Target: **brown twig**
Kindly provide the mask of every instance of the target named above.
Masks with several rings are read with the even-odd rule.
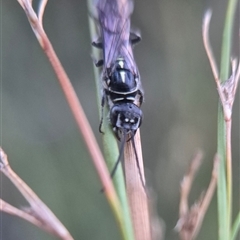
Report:
[[[181,192],[179,212],[179,219],[175,228],[179,233],[181,240],[194,240],[197,235],[201,227],[203,219],[210,203],[216,187],[217,181],[217,176],[219,159],[215,154],[214,160],[214,164],[212,173],[212,177],[206,193],[201,195],[198,201],[189,209],[188,203],[188,199],[192,184],[196,173],[200,165],[202,157],[202,153],[197,153],[197,154],[192,161],[187,175],[185,175],[181,184]]]
[[[125,168],[126,186],[129,203],[134,230],[136,240],[150,240],[151,238],[150,221],[149,216],[148,201],[146,193],[141,180],[142,175],[144,183],[145,183],[144,175],[144,171],[141,146],[140,131],[138,130],[134,137],[141,175],[140,174],[139,171],[136,160],[136,158],[133,147],[129,140],[126,145],[124,152],[124,157],[125,161],[124,164]]]
[[[45,224],[44,224],[40,221],[34,216],[33,216],[29,213],[24,211],[24,210],[19,209],[9,204],[1,199],[0,200],[0,210],[7,213],[12,215],[17,216],[35,225],[40,228],[41,228],[45,231],[50,233],[51,234],[52,234],[52,230]],[[56,235],[55,233],[54,235]]]
[[[231,140],[232,115],[233,106],[240,77],[240,61],[235,58],[231,59],[232,72],[231,76],[227,80],[222,78],[222,82],[219,78],[219,74],[214,56],[209,39],[209,28],[211,17],[211,12],[207,11],[204,17],[202,29],[204,46],[208,56],[214,77],[217,87],[218,92],[222,106],[223,110],[224,118],[226,129],[226,135],[225,139],[226,145],[226,161],[227,183],[228,209],[230,218],[231,220],[232,190],[232,163]]]
[[[118,203],[117,196],[114,189],[103,157],[95,138],[81,105],[75,92],[68,77],[63,68],[48,38],[42,27],[42,23],[34,11],[29,1],[30,0],[17,0],[23,8],[25,12],[35,34],[40,44],[48,58],[56,74],[61,87],[75,119],[78,127],[83,136],[85,142],[93,161],[103,185],[105,190],[105,194],[107,195],[108,199],[115,201],[116,205],[120,206]],[[40,11],[42,17],[43,13],[44,7],[39,7],[43,10]],[[43,3],[47,3],[44,0]]]
[[[205,14],[202,28],[203,36],[203,40],[206,52],[209,59],[210,63],[214,78],[216,81],[219,77],[219,73],[218,69],[214,56],[210,43],[209,36],[209,27],[212,14],[212,11],[210,10],[208,10]]]
[[[24,10],[31,26],[44,52],[47,56],[54,70],[60,85],[74,117],[78,127],[82,135],[86,145],[96,169],[105,191],[104,192],[115,215],[117,220],[120,224],[120,226],[123,226],[122,221],[123,221],[122,216],[121,206],[118,198],[115,191],[107,168],[104,159],[85,114],[74,90],[72,85],[59,60],[45,32],[43,28],[42,21],[42,17],[44,12],[46,1],[41,2],[42,6],[40,6],[39,16],[37,16],[32,7],[32,2],[29,0],[18,0],[18,1]],[[124,230],[122,230],[122,234],[125,234]]]
[[[237,61],[239,61],[235,58],[234,57],[231,61],[232,69],[232,74],[229,79],[228,79],[222,83],[221,82],[219,78],[219,72],[217,66],[211,46],[209,39],[209,28],[211,17],[211,12],[212,11],[208,10],[205,15],[204,17],[202,29],[204,46],[208,57],[216,84],[219,95],[223,108],[225,119],[225,121],[229,121],[231,120],[232,112],[232,108],[235,98],[237,88],[240,76],[240,60],[237,67]]]
[[[41,4],[40,2],[39,7],[38,15],[39,21],[41,25],[42,29],[43,27],[43,17],[46,5],[47,5],[48,0],[41,0]]]
[[[23,210],[18,209],[12,206],[4,201],[0,199],[0,210],[8,213],[22,218],[30,222],[40,228],[62,239],[67,240],[73,240],[73,238],[67,230],[54,214],[51,211],[27,185],[11,168],[8,161],[7,156],[0,147],[0,171],[8,178],[9,178],[16,187],[26,199],[30,205],[30,207]]]
[[[179,215],[182,216],[186,214],[189,210],[188,203],[188,199],[189,195],[193,182],[195,176],[202,162],[203,153],[200,151],[198,151],[194,157],[189,168],[187,175],[185,175],[181,183],[181,194],[179,211]]]

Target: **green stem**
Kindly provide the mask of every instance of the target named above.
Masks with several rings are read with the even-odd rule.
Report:
[[[232,34],[234,22],[235,13],[237,8],[237,4],[238,0],[229,0],[228,8],[227,9],[225,23],[222,40],[222,44],[221,63],[221,68],[220,77],[222,81],[225,81],[229,76],[229,71],[230,63],[229,65],[230,54],[232,42]]]
[[[226,160],[227,178],[227,194],[228,212],[228,217],[229,225],[231,228],[232,220],[232,163],[231,144],[231,130],[232,120],[230,120],[226,122]]]
[[[119,227],[121,230],[124,239],[129,240],[133,240],[134,236],[132,224],[131,219],[126,192],[123,171],[120,163],[116,171],[113,179],[115,188],[119,198],[122,208],[123,221]],[[102,136],[104,153],[107,164],[110,171],[112,170],[116,162],[119,152],[117,141],[112,132],[112,130],[107,120],[108,109],[105,105],[103,113],[103,120],[102,129],[104,133]],[[101,77],[98,69],[94,66],[94,73],[97,92],[97,97],[99,109],[99,113],[100,119],[102,114],[101,99],[102,98],[101,93],[102,86],[101,85]],[[90,34],[92,39],[97,36],[96,31],[96,27],[92,18],[89,16],[89,20]],[[93,47],[93,56],[99,59],[100,57],[99,50]],[[88,8],[90,12],[92,8],[92,1],[88,0]]]
[[[235,240],[235,239],[237,236],[238,230],[239,232],[240,224],[240,212],[239,212],[233,225],[231,237],[231,240]]]
[[[221,161],[219,170],[218,187],[218,201],[219,223],[219,240],[226,240],[230,239],[231,226],[232,212],[232,174],[231,151],[231,141],[230,143],[231,135],[231,126],[225,122],[223,110],[220,104],[218,115],[218,154],[220,155]],[[222,40],[221,68],[220,75],[221,82],[226,81],[229,77],[229,70],[230,64],[229,64],[231,48],[232,40],[232,34],[235,14],[237,6],[237,0],[229,0],[226,15],[225,23]]]
[[[226,187],[225,158],[226,154],[225,149],[225,130],[224,117],[222,111],[222,107],[219,103],[218,118],[218,149],[217,151],[219,155],[220,159],[219,171],[218,176],[218,190],[217,194],[218,200],[218,211],[219,231],[219,240],[228,240],[229,238],[229,228],[227,218],[227,198]]]

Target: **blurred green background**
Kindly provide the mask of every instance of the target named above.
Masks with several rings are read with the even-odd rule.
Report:
[[[145,102],[142,107],[144,114],[144,119],[141,129],[144,160],[148,185],[153,189],[152,207],[154,214],[160,218],[165,228],[165,240],[179,239],[174,227],[178,219],[179,185],[197,148],[202,149],[205,154],[202,166],[194,183],[190,198],[191,204],[198,198],[202,190],[207,188],[211,174],[213,158],[216,151],[217,117],[218,96],[212,74],[202,41],[201,27],[203,14],[208,7],[214,9],[210,30],[211,42],[219,64],[222,33],[227,1],[221,0],[161,0],[137,0],[131,24],[142,31],[142,41],[134,51],[145,93]],[[116,224],[104,195],[99,193],[101,185],[88,153],[50,65],[35,37],[24,13],[16,0],[1,2],[1,88],[1,144],[8,156],[12,167],[50,208],[69,230],[75,239],[91,239],[105,240],[120,239]],[[88,26],[88,13],[86,1],[70,1],[57,0],[48,2],[44,18],[45,29],[77,93],[97,138],[101,143],[101,136],[98,131],[99,119],[97,106],[91,54],[91,42]],[[21,219],[1,213],[1,240],[50,240],[54,238]],[[239,209],[239,93],[234,106],[232,140],[233,144],[234,194],[234,217]],[[207,213],[198,239],[217,239],[217,209],[215,196]],[[18,207],[25,206],[26,202],[5,176],[0,176],[1,198]],[[235,29],[233,55],[239,56],[238,25]],[[236,20],[239,24],[239,15]]]

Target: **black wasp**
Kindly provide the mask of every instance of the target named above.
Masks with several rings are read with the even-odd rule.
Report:
[[[103,66],[102,75],[102,83],[103,87],[102,98],[102,109],[106,102],[110,110],[109,115],[113,131],[118,140],[122,142],[122,149],[126,141],[131,140],[133,144],[138,164],[138,158],[136,152],[134,141],[134,136],[142,121],[142,112],[140,108],[143,101],[143,92],[141,84],[139,72],[133,56],[132,46],[141,40],[140,36],[133,32],[131,32],[130,25],[130,16],[133,10],[133,2],[129,0],[98,0],[96,7],[97,8],[100,36],[92,45],[103,50],[103,59],[96,62],[97,67]],[[113,176],[121,157],[121,149],[120,151],[120,156],[111,174]],[[103,113],[101,119],[99,128],[101,132]]]

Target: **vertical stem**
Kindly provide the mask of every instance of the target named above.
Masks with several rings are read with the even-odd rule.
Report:
[[[218,147],[217,151],[219,155],[220,159],[218,178],[218,189],[217,193],[218,203],[218,217],[219,227],[218,225],[219,231],[219,240],[228,240],[229,238],[229,231],[228,220],[227,215],[228,217],[227,210],[227,200],[226,179],[226,173],[225,158],[226,154],[225,149],[226,144],[225,143],[225,128],[224,119],[222,111],[222,107],[219,103],[218,118]]]
[[[122,209],[123,221],[122,226],[120,225],[119,227],[124,229],[128,240],[133,240],[134,238],[133,228],[131,220],[130,213],[126,191],[124,177],[122,167],[120,163],[114,175],[113,183],[114,181],[114,186],[121,204]],[[109,110],[105,105],[103,113],[103,125],[102,125],[104,133],[102,136],[104,154],[108,169],[112,170],[115,163],[119,154],[118,145],[115,137],[112,132],[112,130],[107,119],[107,115]],[[99,120],[102,116],[101,97],[102,86],[100,70],[95,66],[93,66],[95,81],[97,96],[97,100],[99,108]],[[89,27],[91,39],[97,38],[97,27],[95,23],[93,18],[89,15]],[[100,50],[93,47],[92,50],[93,57],[96,57],[98,61],[100,58]],[[94,1],[88,0],[88,8],[90,12],[93,12],[93,8]]]
[[[232,211],[232,161],[231,144],[231,132],[232,120],[228,120],[230,121],[226,121],[226,159],[227,177],[227,196],[229,219],[229,223],[231,227]]]
[[[232,208],[232,174],[231,151],[231,122],[230,124],[224,121],[224,115],[223,110],[221,105],[218,112],[218,152],[220,156],[221,160],[219,169],[218,192],[218,201],[219,223],[219,240],[226,240],[230,239],[231,226]],[[229,78],[230,54],[231,50],[232,38],[232,34],[234,22],[235,13],[237,8],[237,4],[238,0],[229,0],[227,9],[224,29],[222,39],[222,50],[221,59],[220,78],[222,82]],[[221,207],[227,206],[226,211]]]
[[[229,74],[229,70],[230,64],[229,65],[231,47],[232,41],[232,33],[234,22],[235,12],[236,12],[238,0],[229,0],[228,6],[226,14],[226,18],[225,23],[222,40],[222,44],[221,63],[221,68],[220,77],[222,81],[226,81],[224,80],[228,79]]]
[[[135,236],[135,240],[150,240],[151,238],[150,223],[148,207],[148,201],[147,197],[146,192],[142,184],[138,167],[137,168],[136,158],[133,147],[131,141],[126,143],[124,151],[125,160],[124,165],[125,167],[126,185],[132,220]],[[144,176],[144,172],[142,154],[140,135],[140,131],[138,130],[134,138],[135,143],[138,157],[140,170],[144,181],[145,181]]]

